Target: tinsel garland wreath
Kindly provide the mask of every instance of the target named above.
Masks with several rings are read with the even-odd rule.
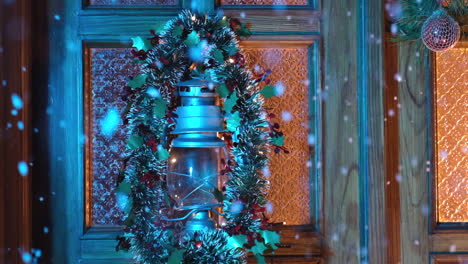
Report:
[[[116,191],[117,201],[126,214],[124,235],[118,237],[117,250],[130,250],[137,262],[147,264],[170,263],[245,263],[247,250],[253,252],[259,263],[264,263],[263,253],[275,251],[280,235],[270,230],[265,213],[265,193],[268,183],[261,173],[268,162],[267,154],[272,146],[276,152],[287,151],[283,146],[284,138],[277,123],[271,124],[272,114],[267,113],[263,106],[263,97],[269,98],[275,95],[275,87],[267,84],[269,71],[255,78],[245,66],[245,60],[239,49],[238,38],[250,36],[249,28],[238,20],[219,15],[209,16],[183,11],[174,19],[151,30],[152,38],[140,37],[132,38],[136,63],[141,64],[141,72],[130,80],[125,88],[126,94],[123,99],[127,101],[124,122],[128,127],[127,154]],[[168,194],[165,182],[168,151],[171,141],[170,131],[174,128],[174,111],[177,105],[176,84],[192,78],[194,75],[221,84],[216,90],[223,102],[227,129],[231,133],[224,135],[231,154],[222,172],[227,175],[226,186],[221,190],[214,190],[215,195],[224,205],[223,211],[226,224],[223,229],[184,234],[181,223],[167,222],[162,219],[173,214],[173,203]]]

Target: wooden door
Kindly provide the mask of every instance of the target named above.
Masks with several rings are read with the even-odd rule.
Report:
[[[414,47],[404,44],[398,47],[389,41],[383,30],[383,1],[357,0],[310,1],[302,0],[218,0],[227,14],[252,23],[254,36],[241,44],[251,66],[272,68],[274,81],[283,81],[287,92],[284,97],[269,103],[280,115],[285,114],[281,121],[291,138],[287,143],[293,154],[283,157],[273,157],[278,165],[286,164],[293,169],[293,178],[281,168],[270,168],[272,185],[270,196],[275,209],[271,219],[277,222],[286,222],[286,226],[277,226],[283,234],[283,245],[275,257],[269,258],[270,263],[315,263],[327,256],[326,263],[463,263],[467,261],[466,198],[462,193],[466,178],[453,177],[447,159],[451,142],[442,141],[447,128],[438,126],[449,112],[438,99],[447,87],[456,94],[466,90],[463,79],[449,82],[461,82],[459,86],[447,85],[443,64],[467,60],[457,50],[466,50],[466,39],[456,47],[455,54],[447,53],[427,58]],[[119,165],[119,134],[111,143],[99,138],[97,122],[110,107],[122,107],[118,94],[128,75],[132,75],[136,69],[130,63],[129,38],[136,35],[144,35],[153,24],[173,17],[183,8],[190,8],[192,3],[187,0],[71,0],[65,1],[45,0],[32,3],[33,27],[32,77],[34,85],[33,124],[41,132],[33,134],[34,163],[33,174],[33,248],[43,248],[44,258],[53,263],[131,263],[128,254],[114,251],[116,234],[121,230],[119,214],[111,193]],[[295,189],[293,198],[284,196],[284,188]],[[50,219],[40,217],[44,211],[51,211]],[[467,76],[465,67],[457,76]],[[454,119],[464,120],[466,116],[460,115]],[[296,184],[309,181],[304,187]],[[448,69],[463,69],[450,65]]]
[[[468,50],[467,39],[462,37],[457,45],[451,50],[441,53],[429,53],[413,43],[391,44],[390,22],[385,29],[388,39],[385,49],[386,73],[385,99],[386,175],[386,207],[388,238],[387,257],[388,263],[468,263],[468,235],[466,222],[468,221],[468,174],[466,145],[467,133],[466,125],[467,121]]]
[[[408,263],[468,263],[468,257],[468,201],[467,132],[468,60],[468,42],[462,38],[458,45],[445,53],[425,54],[414,45],[404,44],[394,48],[399,60],[397,71],[402,78],[400,83],[396,84],[394,106],[396,115],[386,117],[397,122],[392,130],[396,132],[392,137],[399,143],[396,151],[400,166],[393,171],[394,182],[398,187],[394,190],[397,198],[389,211],[397,220],[391,223],[396,232],[391,241],[395,250],[392,255],[395,262]]]
[[[48,134],[44,138],[49,143],[43,161],[42,172],[50,176],[50,185],[47,189],[51,212],[50,234],[43,234],[39,230],[37,236],[50,236],[50,257],[54,263],[132,263],[128,253],[115,251],[116,237],[122,229],[122,213],[117,208],[113,191],[122,159],[121,155],[125,140],[123,124],[111,139],[101,136],[99,122],[109,110],[123,110],[124,103],[121,99],[122,90],[131,75],[135,74],[138,66],[130,63],[133,57],[130,51],[130,37],[148,34],[152,26],[159,22],[164,22],[173,17],[184,8],[211,1],[165,0],[70,0],[66,1],[48,1],[47,5],[37,5],[38,13],[37,22],[42,34],[46,34],[48,38],[41,47],[48,51],[42,83],[44,88]],[[270,216],[272,221],[286,224],[277,226],[283,235],[282,246],[269,261],[273,263],[318,263],[320,256],[321,169],[320,164],[320,100],[317,95],[320,89],[319,66],[319,18],[314,1],[300,0],[283,1],[285,5],[272,5],[273,1],[245,1],[223,0],[218,3],[226,15],[238,17],[244,22],[252,24],[253,36],[240,44],[253,71],[272,69],[272,82],[285,87],[284,95],[267,103],[277,115],[285,133],[289,135],[285,144],[293,154],[272,156],[273,162],[269,175],[271,187],[268,195],[274,209]]]

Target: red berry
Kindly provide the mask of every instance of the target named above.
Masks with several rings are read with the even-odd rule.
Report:
[[[202,241],[196,241],[195,245],[198,249],[199,248],[202,246]]]

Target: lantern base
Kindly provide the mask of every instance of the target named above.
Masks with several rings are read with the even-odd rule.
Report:
[[[185,231],[190,233],[193,232],[205,230],[209,229],[213,229],[215,228],[215,224],[213,220],[209,217],[209,215],[208,211],[198,211],[192,215],[191,219],[188,220],[185,226]]]

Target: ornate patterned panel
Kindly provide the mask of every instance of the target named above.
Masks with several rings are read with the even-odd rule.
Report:
[[[271,154],[272,164],[269,169],[271,186],[268,197],[272,204],[273,211],[271,215],[272,221],[283,222],[290,224],[310,224],[309,191],[309,174],[308,163],[309,157],[308,132],[308,83],[307,48],[245,48],[245,53],[248,63],[255,72],[272,68],[271,80],[273,84],[283,83],[285,90],[283,97],[269,99],[265,107],[271,108],[271,112],[276,113],[283,132],[287,135],[285,144],[292,154]],[[92,145],[90,161],[92,186],[90,191],[92,223],[100,225],[121,224],[123,214],[116,206],[116,201],[113,192],[116,182],[116,178],[121,165],[121,155],[125,148],[125,130],[120,124],[115,134],[110,138],[102,136],[99,123],[110,109],[115,108],[119,111],[126,105],[121,99],[122,91],[128,77],[136,73],[137,67],[128,63],[133,59],[129,49],[117,48],[91,48],[90,53],[90,67],[91,111],[90,115],[92,128],[88,137],[92,139]]]
[[[436,91],[435,104],[436,118],[435,123],[436,137],[437,199],[438,222],[468,222],[468,48],[455,48],[446,52],[436,54]]]
[[[89,0],[89,4],[92,5],[177,5],[179,4],[179,0]]]
[[[117,177],[122,164],[122,155],[125,150],[126,130],[120,120],[114,134],[110,137],[103,135],[101,128],[102,122],[109,113],[114,109],[119,114],[126,104],[121,98],[123,94],[123,88],[126,84],[128,80],[128,76],[133,76],[138,69],[136,64],[128,63],[133,60],[133,56],[128,48],[91,48],[89,52],[90,85],[90,99],[89,106],[90,112],[88,116],[91,125],[88,136],[91,146],[90,169],[92,184],[90,192],[91,194],[91,223],[95,225],[109,225],[122,224],[123,213],[116,206],[116,199],[114,193]]]
[[[308,4],[308,0],[221,0],[221,4],[224,5],[306,5]]]
[[[243,50],[250,68],[255,72],[261,72],[267,69],[271,69],[273,73],[269,76],[273,84],[280,84],[284,89],[284,95],[266,100],[266,107],[277,116],[277,120],[286,136],[285,145],[291,153],[287,154],[278,154],[272,153],[270,156],[271,164],[269,168],[270,176],[269,175],[270,187],[268,198],[272,202],[273,210],[270,216],[273,222],[285,222],[292,225],[305,224],[310,224],[309,163],[309,137],[308,92],[309,88],[308,75],[308,52],[306,47],[303,48],[244,48]]]

